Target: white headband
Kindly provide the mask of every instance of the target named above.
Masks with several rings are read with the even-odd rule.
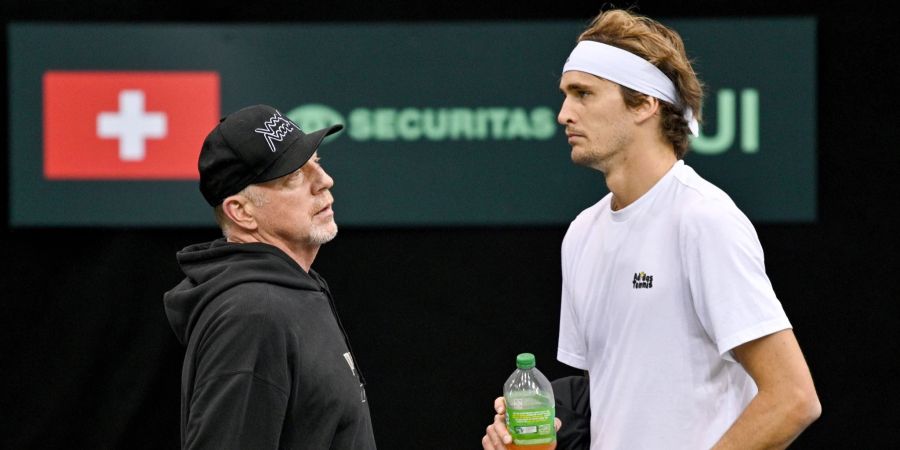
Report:
[[[592,74],[642,93],[668,102],[677,106],[681,104],[679,96],[672,81],[660,70],[654,65],[642,58],[625,50],[595,41],[584,40],[578,43],[571,53],[564,66],[563,72],[572,71],[580,71]],[[699,136],[699,125],[690,107],[685,107],[684,115],[692,135]]]

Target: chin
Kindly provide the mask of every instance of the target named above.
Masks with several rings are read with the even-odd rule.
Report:
[[[581,151],[577,151],[574,147],[571,154],[571,159],[573,163],[583,166],[588,167],[593,167],[595,162],[590,156]]]
[[[313,230],[310,234],[309,238],[310,242],[317,245],[321,245],[331,241],[336,237],[338,230],[337,226],[333,221],[330,225],[318,228]]]

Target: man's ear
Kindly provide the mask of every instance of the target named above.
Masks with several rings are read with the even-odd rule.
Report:
[[[635,122],[638,124],[642,124],[657,114],[660,110],[660,101],[656,98],[645,94],[643,102],[632,110],[635,116]]]
[[[247,198],[238,194],[227,197],[223,202],[222,207],[223,212],[236,227],[246,231],[254,231],[258,226],[254,213],[254,209],[255,205]]]

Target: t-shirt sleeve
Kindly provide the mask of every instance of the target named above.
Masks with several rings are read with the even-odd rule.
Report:
[[[562,269],[562,284],[559,335],[557,359],[563,363],[576,368],[584,370],[588,369],[586,358],[587,349],[575,309],[575,300],[572,295],[568,273],[567,247],[569,236],[563,242],[561,253]]]
[[[682,231],[683,255],[695,311],[706,332],[716,344],[719,352],[724,358],[733,361],[732,349],[742,344],[791,327],[786,315],[765,272],[763,250],[751,222],[731,202],[720,199],[708,199],[685,214]]]

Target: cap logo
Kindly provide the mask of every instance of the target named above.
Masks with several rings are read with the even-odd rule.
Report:
[[[294,131],[295,125],[290,121],[282,116],[280,112],[276,110],[275,114],[269,119],[264,122],[265,128],[257,128],[254,131],[263,135],[271,151],[276,153],[275,141],[282,142],[285,136]]]

